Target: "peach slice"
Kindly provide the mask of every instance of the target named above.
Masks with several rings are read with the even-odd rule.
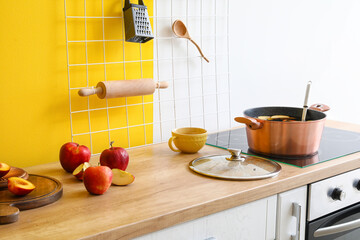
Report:
[[[123,170],[114,168],[115,169],[112,169],[113,174],[113,178],[112,183],[114,185],[119,185],[119,186],[131,184],[135,179],[135,176],[128,172],[124,171]]]
[[[88,162],[85,162],[81,164],[73,171],[73,175],[79,180],[83,180],[83,175],[86,169],[92,165]]]
[[[11,167],[5,163],[0,163],[0,178],[4,176],[10,171]]]
[[[35,185],[33,184],[29,181],[22,178],[16,177],[11,177],[9,178],[8,179],[8,190],[12,193],[18,196],[23,196],[28,194],[35,189]]]

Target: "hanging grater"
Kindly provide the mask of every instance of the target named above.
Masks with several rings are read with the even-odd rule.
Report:
[[[125,32],[125,37],[127,42],[144,43],[154,38],[153,36],[148,14],[147,7],[144,5],[143,0],[138,0],[138,4],[130,4],[130,0],[125,0],[125,5],[123,10],[124,14]]]

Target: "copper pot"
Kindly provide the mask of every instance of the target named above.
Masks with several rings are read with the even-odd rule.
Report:
[[[301,157],[313,155],[317,153],[319,147],[323,129],[325,124],[326,114],[322,113],[330,109],[329,107],[323,104],[314,104],[307,110],[306,121],[272,121],[260,119],[257,117],[262,116],[284,115],[294,117],[299,120],[301,119],[303,108],[281,107],[262,107],[249,109],[244,111],[245,117],[236,117],[235,121],[246,124],[246,129],[248,144],[251,151],[261,154],[270,156],[293,157]]]

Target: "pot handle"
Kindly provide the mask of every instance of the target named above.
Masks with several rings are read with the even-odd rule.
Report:
[[[235,118],[234,119],[234,120],[240,123],[243,123],[247,125],[250,129],[254,130],[262,128],[262,123],[257,121],[256,119],[245,117],[237,117]]]
[[[330,107],[324,104],[314,104],[312,105],[311,105],[309,109],[322,112],[326,112],[326,111],[330,110]]]

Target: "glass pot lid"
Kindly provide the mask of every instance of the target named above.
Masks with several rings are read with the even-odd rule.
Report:
[[[235,149],[227,149],[232,155],[218,155],[206,156],[202,157],[192,160],[189,164],[189,168],[197,173],[212,177],[225,179],[240,180],[254,180],[267,178],[277,176],[281,170],[281,166],[277,163],[267,159],[255,156],[241,154],[241,150]]]

